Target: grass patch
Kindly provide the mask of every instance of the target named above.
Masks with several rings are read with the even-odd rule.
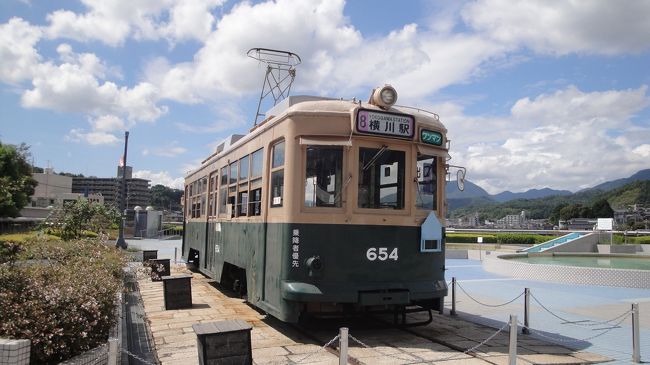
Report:
[[[51,234],[47,234],[40,231],[30,231],[32,232],[18,233],[4,234],[0,234],[0,242],[12,242],[21,243],[32,240],[47,241],[59,241],[62,239],[59,237]]]
[[[555,238],[554,236],[548,236],[535,234],[519,233],[488,233],[484,234],[478,233],[447,233],[446,238],[446,242],[451,243],[477,243],[477,238],[480,237],[484,238],[481,242],[490,244],[505,245],[511,244],[516,245],[532,245],[542,243]]]

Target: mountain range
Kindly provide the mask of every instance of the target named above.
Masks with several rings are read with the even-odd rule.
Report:
[[[464,191],[460,191],[457,186],[456,181],[447,182],[446,196],[450,213],[458,209],[476,207],[499,204],[503,203],[528,200],[550,198],[558,199],[562,197],[569,199],[578,198],[589,195],[594,195],[591,193],[611,191],[637,181],[650,181],[650,169],[644,169],[626,178],[617,179],[599,184],[593,187],[581,190],[575,193],[567,190],[557,190],[548,188],[538,189],[531,189],[525,192],[515,193],[507,191],[492,195],[479,186],[469,181],[465,180],[465,187]],[[514,205],[522,205],[518,203]]]

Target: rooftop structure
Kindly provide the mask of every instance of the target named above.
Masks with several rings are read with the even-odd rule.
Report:
[[[52,206],[63,203],[67,201],[75,201],[82,197],[92,201],[96,201],[104,203],[104,198],[101,193],[82,194],[72,192],[72,184],[73,178],[69,176],[55,174],[52,168],[48,168],[42,173],[33,173],[32,176],[38,183],[34,190],[34,194],[30,198],[30,203],[20,211],[21,216],[28,218],[45,218],[49,215]]]
[[[72,192],[86,195],[100,193],[104,198],[105,204],[111,204],[118,207],[122,195],[121,174],[121,168],[118,168],[118,173],[120,177],[107,178],[89,177],[72,177]],[[126,188],[127,192],[126,197],[126,209],[131,209],[136,206],[146,206],[151,204],[150,181],[145,179],[128,177],[131,175],[132,167],[126,165]]]

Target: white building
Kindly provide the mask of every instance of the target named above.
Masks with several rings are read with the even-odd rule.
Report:
[[[22,217],[33,218],[46,218],[49,214],[53,206],[69,201],[77,200],[85,196],[79,193],[72,193],[72,177],[55,174],[52,168],[47,168],[44,173],[33,173],[32,176],[38,183],[31,198],[30,204],[22,209],[20,213]],[[103,203],[105,198],[100,194],[89,194],[86,198],[91,201]]]

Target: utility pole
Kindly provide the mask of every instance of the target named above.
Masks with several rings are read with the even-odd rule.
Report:
[[[126,208],[125,204],[126,196],[126,176],[127,156],[128,140],[129,132],[125,130],[125,137],[124,152],[122,161],[122,193],[120,196],[120,203],[121,221],[119,227],[119,234],[116,243],[116,247],[126,249],[128,246],[124,238],[124,232],[126,217]]]

